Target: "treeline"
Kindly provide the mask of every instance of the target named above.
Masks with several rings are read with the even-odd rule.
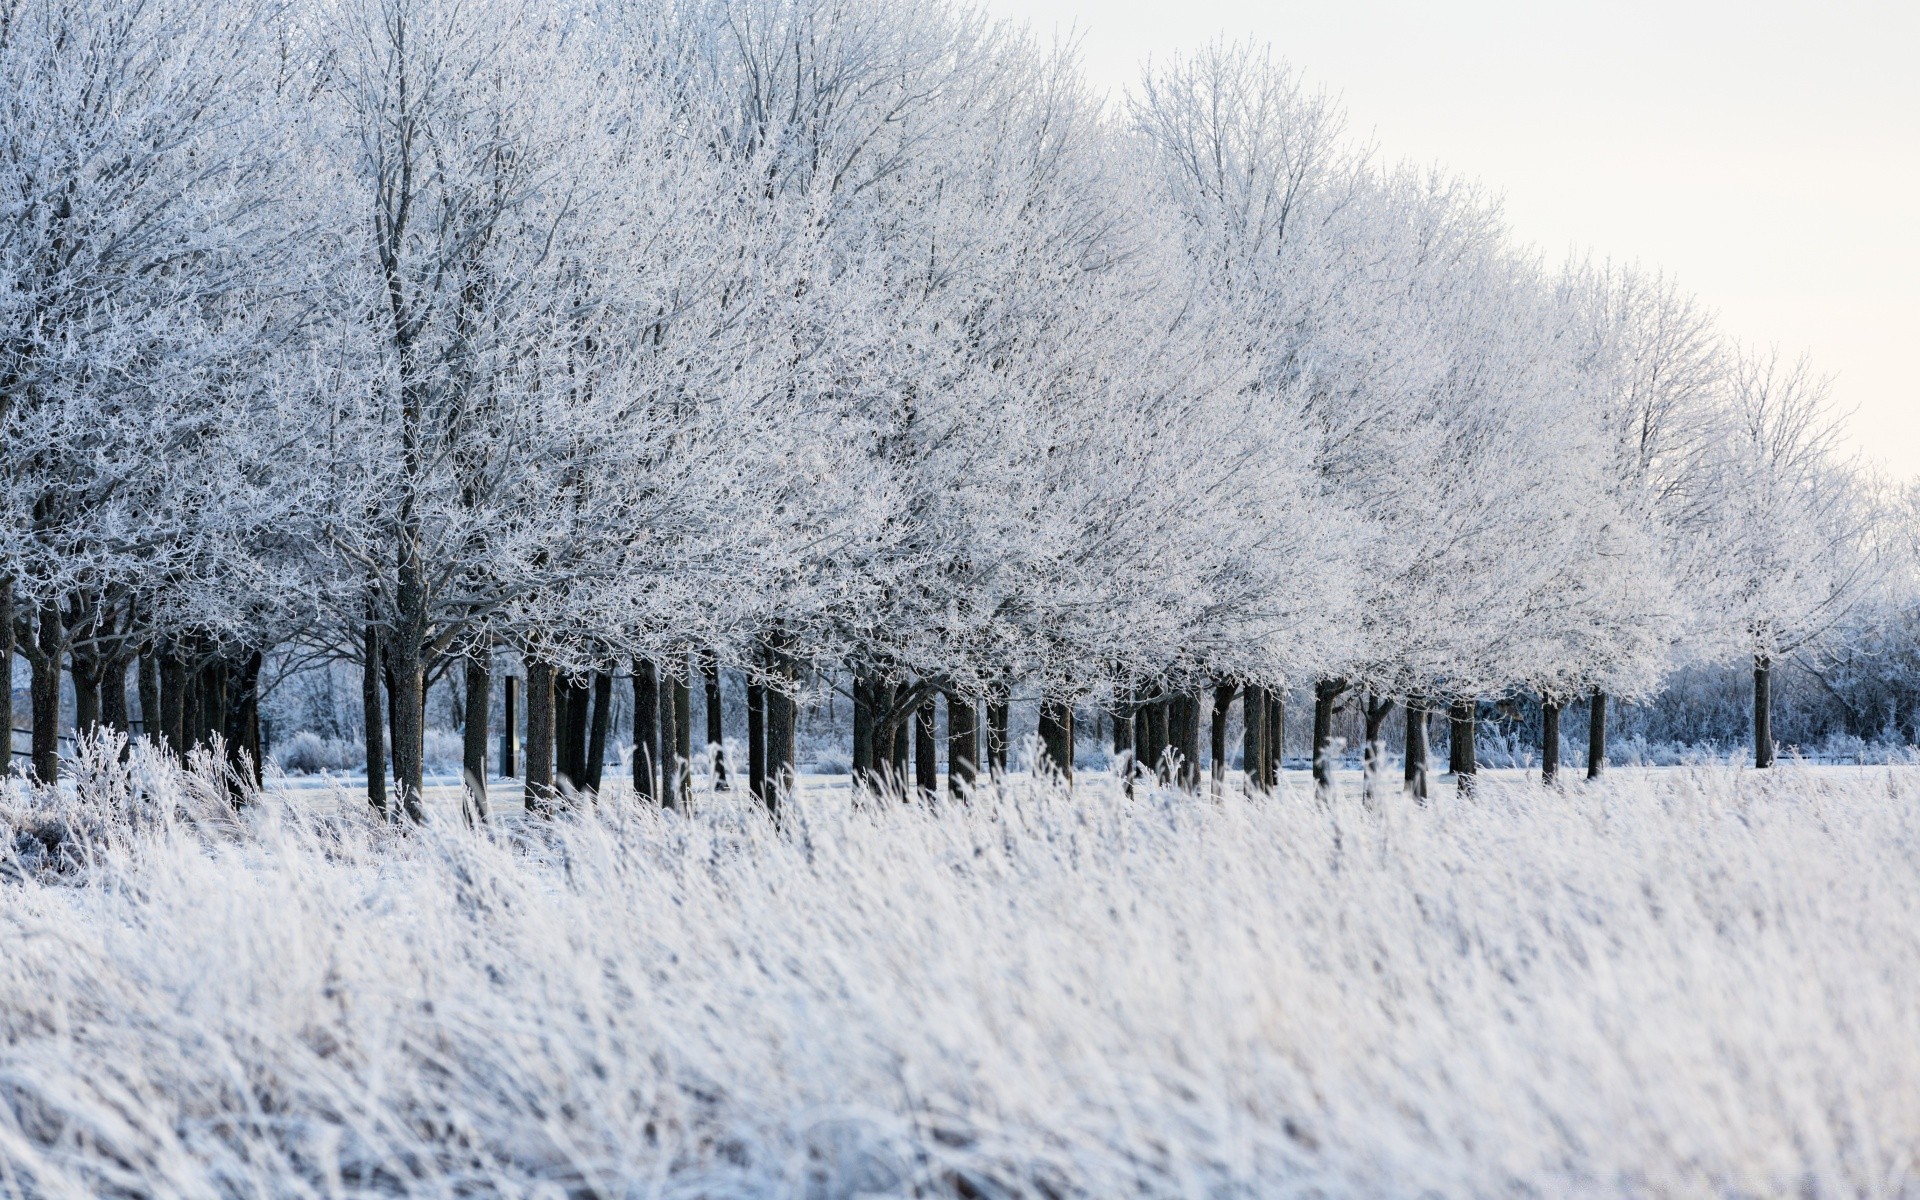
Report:
[[[1113,713],[1121,750],[1194,785],[1207,710],[1214,763],[1236,704],[1254,781],[1271,777],[1287,688],[1308,686],[1323,778],[1335,709],[1358,704],[1375,757],[1386,722],[1405,717],[1410,786],[1423,789],[1426,713],[1449,713],[1455,769],[1471,777],[1476,701],[1522,694],[1592,712],[1592,771],[1604,760],[1606,698],[1648,696],[1680,664],[1751,663],[1756,761],[1771,762],[1769,674],[1776,659],[1822,653],[1847,617],[1906,583],[1905,519],[1835,451],[1824,382],[1804,363],[1734,345],[1671,279],[1609,262],[1546,263],[1508,237],[1493,201],[1445,172],[1386,162],[1344,133],[1339,108],[1266,51],[1227,44],[1156,63],[1123,98],[1092,94],[1068,54],[962,7],[881,0],[702,0],[562,6],[546,0],[0,0],[0,425],[6,466],[0,633],[32,668],[33,775],[57,777],[60,673],[71,674],[81,728],[127,728],[130,678],[150,734],[179,750],[216,742],[257,765],[264,656],[359,664],[373,804],[418,819],[428,686],[452,671],[480,715],[502,668],[523,679],[530,806],[597,784],[607,737],[634,738],[637,786],[673,802],[718,669],[750,677],[748,783],[773,803],[794,768],[795,707],[820,679],[849,680],[856,774],[901,777],[943,703],[956,779],[1004,761],[1014,689],[1038,689],[1045,754],[1070,771],[1075,706]],[[483,719],[466,764],[482,812],[488,761]],[[608,728],[614,679],[632,691],[633,730]]]

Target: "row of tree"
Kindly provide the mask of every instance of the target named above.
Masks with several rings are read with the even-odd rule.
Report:
[[[81,725],[126,726],[128,676],[171,747],[220,738],[257,762],[261,656],[275,650],[360,663],[367,720],[373,804],[419,818],[427,687],[452,670],[483,713],[501,653],[523,663],[531,800],[597,782],[592,696],[632,678],[639,763],[686,759],[692,678],[721,663],[753,679],[752,783],[771,798],[793,767],[794,710],[810,679],[851,678],[855,771],[875,779],[944,696],[955,764],[997,760],[1013,689],[1039,688],[1047,754],[1069,768],[1073,704],[1108,706],[1142,758],[1198,763],[1199,692],[1214,689],[1216,764],[1226,704],[1244,696],[1247,764],[1268,774],[1282,687],[1312,680],[1317,734],[1355,697],[1374,736],[1394,711],[1451,710],[1470,773],[1473,699],[1529,690],[1549,707],[1591,696],[1596,766],[1604,756],[1604,697],[1646,694],[1677,661],[1751,658],[1759,761],[1766,763],[1769,664],[1815,641],[1883,578],[1875,489],[1835,456],[1823,384],[1802,364],[1730,345],[1698,303],[1665,278],[1609,263],[1546,264],[1510,239],[1491,200],[1446,173],[1387,163],[1344,134],[1338,108],[1261,50],[1227,44],[1158,64],[1119,102],[1091,94],[1069,54],[964,8],[902,0],[275,0],[0,0],[0,462],[0,633],[32,668],[33,772],[56,777],[60,672],[71,673]],[[487,741],[470,737],[468,771],[482,791]]]

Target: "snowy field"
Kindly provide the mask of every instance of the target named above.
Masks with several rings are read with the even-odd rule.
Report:
[[[0,1194],[44,1196],[1607,1196],[1920,1196],[1920,768],[1669,768],[1551,794],[1520,778],[1488,778],[1475,799],[1319,805],[1300,786],[1272,802],[1120,793],[1108,780],[1083,780],[1070,797],[1020,780],[965,807],[853,806],[845,792],[810,786],[778,830],[736,797],[704,797],[690,819],[609,800],[593,815],[529,824],[509,804],[492,830],[386,831],[316,788],[284,789],[233,821],[202,781],[140,761],[130,790],[96,767],[56,812],[10,792],[8,856],[0,889]]]

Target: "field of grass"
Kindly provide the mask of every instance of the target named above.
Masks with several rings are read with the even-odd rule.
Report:
[[[606,798],[595,811],[546,822],[391,831],[310,789],[273,795],[233,818],[208,780],[137,756],[129,772],[95,761],[58,797],[8,785],[0,821],[0,1196],[612,1196],[621,1197],[1920,1196],[1920,769],[1678,767],[1549,792],[1521,778],[1489,780],[1476,797],[1318,803],[1303,789],[1256,801],[1121,791],[1101,777],[1065,791],[1023,780],[935,810],[815,790],[797,797],[779,828],[738,798],[707,797],[689,819]]]

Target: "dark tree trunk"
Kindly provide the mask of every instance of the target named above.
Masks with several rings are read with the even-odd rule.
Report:
[[[1169,700],[1169,731],[1177,758],[1176,781],[1183,790],[1197,793],[1200,774],[1200,701],[1197,692],[1183,691]]]
[[[94,736],[100,722],[101,696],[101,674],[99,662],[73,652],[70,656],[69,672],[75,699],[75,739]]]
[[[13,662],[16,651],[16,632],[14,622],[13,579],[0,579],[0,664],[4,664],[4,679],[0,685],[0,727],[6,731],[9,754],[7,760],[0,764],[0,776],[11,772],[13,753],[13,733],[15,719],[13,705]]]
[[[142,736],[155,746],[161,745],[161,688],[158,654],[151,648],[138,657],[137,680],[141,730]]]
[[[188,699],[188,676],[177,647],[168,647],[159,655],[160,723],[154,734],[157,742],[177,757],[183,757],[188,747],[186,739]],[[385,751],[382,739],[380,684],[377,669],[368,667],[363,673],[363,695],[367,702],[368,732],[365,738],[369,757],[369,798],[378,812],[385,813]],[[367,649],[377,658],[377,633],[370,625],[365,633]]]
[[[1771,727],[1771,659],[1766,655],[1756,653],[1753,664],[1753,743],[1755,767],[1761,769],[1771,768],[1775,760],[1775,750]]]
[[[1473,793],[1477,774],[1477,756],[1475,746],[1477,718],[1477,701],[1470,699],[1453,701],[1450,711],[1450,763],[1455,777],[1458,794],[1465,796]]]
[[[956,799],[962,798],[966,789],[970,789],[976,778],[979,753],[976,707],[971,699],[949,692],[946,696],[948,727],[948,793]]]
[[[1429,714],[1426,698],[1410,696],[1407,701],[1404,776],[1406,791],[1418,801],[1423,802],[1428,798],[1428,726]]]
[[[584,771],[586,787],[597,793],[601,787],[604,771],[604,762],[610,730],[613,680],[612,675],[606,672],[596,672],[593,685],[593,710],[589,727]]]
[[[632,763],[633,782],[636,798],[644,803],[659,800],[658,785],[660,757],[659,734],[659,702],[657,668],[651,661],[635,661],[633,668],[633,686],[634,702],[633,725],[634,747]]]
[[[1149,702],[1143,710],[1146,721],[1142,750],[1146,758],[1146,764],[1156,781],[1162,784],[1170,782],[1168,752],[1171,746],[1168,728],[1169,706],[1166,698],[1162,697]]]
[[[487,791],[489,726],[492,676],[490,656],[483,651],[465,659],[465,701],[463,717],[463,777],[471,801],[470,818],[485,822],[489,815]]]
[[[1383,734],[1384,724],[1393,711],[1394,703],[1393,699],[1367,695],[1364,700],[1363,786],[1366,797],[1372,798],[1386,769],[1386,747]]]
[[[1130,697],[1123,695],[1118,697],[1111,714],[1112,724],[1112,749],[1116,767],[1126,776],[1132,775],[1135,746],[1133,713],[1134,707]]]
[[[767,712],[765,687],[762,683],[750,681],[747,686],[749,791],[754,798],[772,809],[773,804],[767,781],[766,720]]]
[[[935,699],[930,695],[916,710],[914,721],[914,767],[916,788],[922,801],[930,801],[937,796],[938,778]]]
[[[518,775],[519,725],[519,679],[510,673],[503,677],[503,727],[501,741],[501,775],[506,778],[513,778]]]
[[[57,782],[59,774],[59,747],[61,662],[64,655],[64,637],[59,614],[50,605],[41,610],[37,631],[38,653],[30,658],[32,673],[30,682],[32,767],[35,778],[43,784],[51,785]]]
[[[1285,719],[1284,692],[1272,689],[1265,689],[1265,699],[1266,731],[1263,770],[1266,790],[1272,791],[1278,787],[1283,763],[1285,740]]]
[[[426,819],[423,796],[424,754],[424,665],[417,649],[389,655],[394,680],[389,697],[394,727],[393,757],[401,810],[414,824],[424,823]]]
[[[792,665],[782,647],[777,644],[769,647],[768,660],[774,682],[766,691],[766,763],[767,774],[765,799],[770,811],[777,816],[782,798],[793,790],[796,780],[796,742],[797,706],[793,694],[797,682]]]
[[[588,742],[592,715],[591,704],[593,684],[586,678],[569,677],[556,683],[556,723],[562,742],[557,765],[563,784],[576,790],[589,788]]]
[[[1589,702],[1589,726],[1587,775],[1589,779],[1596,778],[1604,772],[1606,762],[1607,724],[1607,694],[1597,686],[1591,692]]]
[[[851,782],[855,788],[877,788],[875,742],[874,684],[864,673],[857,669],[851,675],[852,711],[852,749],[850,770]]]
[[[1010,733],[1010,707],[1007,690],[1004,685],[996,685],[990,689],[987,704],[987,732],[989,768],[994,775],[1005,775],[1007,768]]]
[[[887,749],[886,775],[887,786],[904,794],[908,786],[910,761],[910,717],[900,711],[906,686],[902,684],[884,685],[882,694],[887,698],[888,715],[892,718],[890,726],[883,718],[881,728],[892,730],[881,738]]]
[[[671,691],[674,714],[675,741],[673,755],[675,760],[676,780],[675,798],[683,810],[690,808],[692,784],[692,718],[690,681],[682,675],[672,680]]]
[[[1317,789],[1324,793],[1333,791],[1335,779],[1335,763],[1332,742],[1332,722],[1337,702],[1346,689],[1346,682],[1338,680],[1321,680],[1316,683],[1314,692],[1315,700],[1313,735],[1313,776]]]
[[[524,797],[528,815],[545,816],[554,812],[556,796],[554,772],[555,764],[555,703],[554,670],[546,663],[528,658],[525,665],[526,687],[526,728]]]
[[[1057,774],[1064,782],[1071,783],[1073,763],[1072,708],[1069,703],[1044,697],[1039,706],[1038,730],[1043,760],[1036,764],[1036,774]]]
[[[221,714],[222,736],[227,745],[227,759],[237,778],[246,779],[257,789],[263,783],[263,765],[257,737],[258,725],[258,685],[264,655],[256,649],[237,665],[222,663],[220,667],[222,710]],[[236,803],[244,798],[235,796]]]
[[[1249,794],[1267,790],[1264,766],[1266,751],[1266,720],[1265,689],[1252,683],[1242,687],[1243,744],[1242,749],[1244,784]]]
[[[106,661],[99,682],[100,710],[99,719],[102,727],[124,735],[130,731],[130,713],[126,680],[128,663],[125,658],[116,657]]]
[[[1543,696],[1542,703],[1542,737],[1541,756],[1543,785],[1552,786],[1556,782],[1560,757],[1560,729],[1562,706],[1558,701]]]
[[[662,775],[660,796],[663,807],[670,809],[680,809],[684,767],[677,759],[680,740],[675,699],[676,684],[669,672],[662,671],[660,678],[658,709]]]
[[[1209,747],[1211,783],[1216,796],[1224,795],[1228,753],[1228,730],[1230,711],[1237,689],[1232,683],[1219,683],[1214,687]]]
[[[711,762],[712,786],[716,792],[729,790],[730,778],[725,749],[722,695],[719,671],[716,658],[710,651],[702,656],[706,727],[706,741]]]

